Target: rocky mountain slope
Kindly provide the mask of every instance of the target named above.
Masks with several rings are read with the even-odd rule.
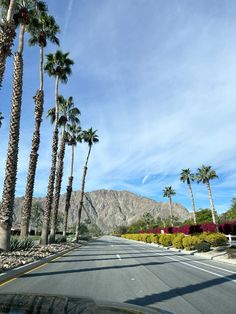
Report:
[[[95,224],[105,233],[111,232],[116,225],[128,225],[133,222],[142,217],[145,212],[150,212],[154,217],[169,218],[169,210],[168,203],[158,202],[144,197],[138,196],[130,192],[126,191],[102,190],[98,190],[96,191],[85,193],[84,209],[82,216],[82,220],[88,218],[91,222]],[[80,191],[75,191],[72,193],[71,204],[68,223],[71,228],[76,222],[80,198]],[[188,210],[180,204],[174,203],[173,206],[173,215],[177,217],[182,221],[190,217]],[[20,217],[20,209],[23,202],[23,198],[17,198],[15,204],[15,224],[19,223]],[[66,194],[63,194],[60,199],[59,211],[63,213],[65,205]],[[35,198],[34,201],[40,201],[44,207],[45,204],[45,198]]]

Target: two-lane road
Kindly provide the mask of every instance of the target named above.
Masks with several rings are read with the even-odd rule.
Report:
[[[127,303],[160,308],[175,313],[215,313],[236,313],[236,267],[194,257],[159,249],[140,243],[109,236],[105,236],[95,241],[91,242],[86,246],[74,251],[12,281],[1,286],[0,292],[34,293],[49,294],[61,294],[90,297],[96,300],[101,300]]]

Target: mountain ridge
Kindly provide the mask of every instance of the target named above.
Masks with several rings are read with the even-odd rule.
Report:
[[[131,192],[126,190],[112,190],[101,189],[85,193],[84,204],[84,209],[82,213],[82,221],[88,218],[92,223],[97,225],[104,233],[108,233],[112,231],[116,225],[128,225],[141,218],[144,213],[148,212],[155,217],[165,218],[169,218],[169,205],[165,202],[159,202],[143,196]],[[80,199],[81,191],[77,190],[72,192],[71,201],[71,207],[69,211],[68,224],[69,229],[73,227],[77,219],[77,215]],[[184,206],[178,203],[173,203],[173,215],[179,218],[180,222],[189,218],[191,214],[188,211]],[[16,198],[15,205],[15,225],[19,224],[20,220],[20,211],[24,197]],[[59,212],[64,213],[66,193],[61,195],[59,205]],[[45,197],[35,197],[33,201],[37,201],[41,203],[44,208],[45,204]]]

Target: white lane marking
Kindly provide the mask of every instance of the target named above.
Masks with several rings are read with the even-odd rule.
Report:
[[[119,260],[122,260],[119,254],[116,255]]]
[[[236,273],[236,272],[228,270],[227,269],[212,265],[204,263],[204,262],[197,261],[192,259],[187,258],[181,255],[182,256],[177,256],[180,257],[188,261],[190,261],[204,265],[208,267],[211,267],[217,269],[234,274]],[[166,255],[171,256],[169,255],[174,256],[175,256],[175,252],[166,251],[160,252],[155,252],[153,249],[153,253],[161,256],[169,258],[167,256],[163,256],[163,252]],[[146,245],[144,244],[137,245],[139,244],[135,245],[138,246],[146,247]],[[179,261],[178,259],[177,261]]]
[[[160,253],[158,253],[153,250],[154,254],[162,256],[173,260],[186,265],[190,267],[195,268],[204,272],[206,272],[214,275],[218,277],[225,278],[230,281],[235,282],[236,282],[236,280],[230,278],[226,276],[213,272],[200,267],[195,266],[188,263],[181,261],[183,260],[176,259],[170,256],[171,254],[173,257],[174,253],[175,252],[165,252],[167,251]],[[209,266],[214,268],[218,268],[223,271],[229,272],[235,274],[235,272],[232,272],[223,268],[217,267],[218,266],[209,265]],[[191,260],[188,261],[198,262],[204,265],[208,266],[208,264],[205,264],[205,263],[189,259]],[[146,247],[146,245],[144,244],[138,245],[138,244],[135,246],[141,246]],[[182,256],[180,257],[183,257],[184,259],[188,259]],[[164,252],[165,256],[163,256],[163,254]],[[166,255],[170,255],[168,256]]]
[[[201,264],[205,266],[221,270],[225,272],[232,273],[232,274],[236,274],[236,271],[232,271],[228,270],[227,269],[212,265],[204,263],[204,262],[197,261],[195,260],[189,259],[183,256],[178,256],[188,261],[191,261],[195,263]]]
[[[131,281],[135,281],[135,278],[131,278]]]
[[[166,256],[166,258],[176,261],[189,267],[197,269],[202,271],[205,272],[209,273],[218,277],[224,278],[230,281],[235,282],[236,282],[236,280],[235,280],[223,275],[210,271],[197,266],[193,265],[190,264],[174,258]]]

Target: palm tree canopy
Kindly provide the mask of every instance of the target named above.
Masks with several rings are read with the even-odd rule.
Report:
[[[2,125],[2,120],[5,118],[2,116],[2,112],[0,112],[0,128]]]
[[[53,76],[56,77],[57,75],[62,83],[66,83],[68,80],[68,76],[70,76],[72,72],[71,68],[74,63],[74,61],[68,58],[70,52],[64,53],[63,52],[59,50],[54,54],[50,54],[46,55],[47,60],[44,68],[46,72],[47,72],[49,76]]]
[[[180,174],[180,181],[185,182],[186,182],[186,180],[189,185],[190,181],[194,181],[195,179],[195,177],[193,173],[192,174],[190,168],[186,168],[188,169],[182,169],[181,173]]]
[[[47,40],[48,40],[53,43],[59,45],[59,40],[56,36],[60,31],[60,29],[55,20],[53,16],[48,15],[48,14],[44,12],[39,15],[39,16],[32,19],[29,25],[29,31],[31,38],[30,36],[29,42],[28,40],[30,46],[37,45],[41,47],[46,47],[47,45]]]
[[[79,124],[80,122],[79,118],[78,117],[80,114],[80,110],[76,107],[74,107],[73,97],[68,97],[70,98],[66,99],[61,95],[58,97],[59,107],[59,116],[58,125],[60,126],[64,125],[65,126],[67,122],[75,123]],[[51,120],[52,125],[53,124],[55,120],[55,107],[52,108],[47,111],[47,118],[48,116]]]
[[[171,186],[166,186],[163,191],[163,197],[168,197],[169,198],[174,195],[176,194],[175,190],[171,188],[173,187]]]
[[[37,15],[43,12],[47,12],[47,6],[45,2],[44,1],[36,0],[16,0],[16,2],[14,8],[14,13],[13,18],[17,27],[20,23],[21,24],[29,25],[30,21]],[[10,0],[0,0],[0,6],[2,9],[2,14],[3,18],[6,16],[7,12],[10,2]]]
[[[75,122],[71,124],[67,124],[67,129],[65,133],[65,140],[67,144],[67,145],[72,146],[76,146],[78,142],[82,143],[82,130],[80,126],[76,123]]]
[[[215,170],[213,170],[211,166],[207,166],[203,165],[202,166],[201,168],[198,168],[196,175],[197,182],[199,183],[201,182],[205,184],[207,182],[208,182],[213,179],[218,178],[217,174],[216,174]]]
[[[98,130],[94,130],[91,128],[87,129],[89,130],[84,130],[82,133],[82,137],[84,142],[88,143],[89,146],[91,146],[96,143],[99,142],[99,138],[97,134],[96,135],[97,131]]]

